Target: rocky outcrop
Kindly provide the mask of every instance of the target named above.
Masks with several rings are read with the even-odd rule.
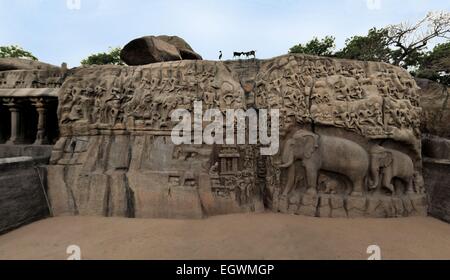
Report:
[[[245,212],[272,211],[322,217],[398,217],[427,214],[422,174],[420,115],[418,88],[411,76],[403,70],[387,64],[334,59],[300,55],[288,55],[272,59],[229,62],[197,61],[180,61],[159,63],[135,67],[97,66],[75,69],[60,90],[59,114],[61,138],[54,148],[49,169],[49,191],[55,214],[90,215],[149,218],[199,218],[211,215]],[[262,109],[279,110],[280,140],[281,147],[275,156],[266,156],[261,153],[262,144],[228,145],[217,144],[175,145],[170,135],[177,122],[172,121],[171,114],[177,109],[184,109],[194,114],[194,101],[201,101],[203,110],[216,108],[224,112],[228,109],[256,109],[263,113]]]
[[[439,160],[426,158],[424,161],[424,176],[427,188],[428,199],[429,203],[429,214],[434,217],[438,218],[442,220],[450,223],[450,160]]]
[[[422,133],[429,134],[450,139],[450,88],[447,88],[440,84],[427,79],[416,79],[418,86],[421,88],[419,92],[421,101],[421,105],[423,109],[422,120]]]
[[[450,140],[436,136],[426,134],[428,135],[424,135],[423,140],[423,156],[426,157],[441,160],[449,160],[450,162]]]
[[[127,64],[132,66],[143,65],[160,62],[184,60],[202,60],[201,56],[195,53],[191,47],[182,39],[176,36],[146,36],[133,40],[124,47],[121,53],[121,59]]]
[[[45,169],[38,166],[46,163],[46,159],[34,159],[27,157],[0,159],[0,234],[12,230],[29,223],[45,218],[49,216],[49,208],[44,194],[45,176]]]
[[[436,82],[424,79],[416,79],[417,83],[420,87],[421,104],[423,109],[422,117],[423,145],[424,166],[423,170],[425,183],[429,204],[429,214],[445,221],[450,222],[450,183],[448,174],[450,173],[450,89]]]
[[[177,36],[172,36],[163,35],[155,37],[158,39],[168,43],[176,47],[180,53],[182,59],[187,60],[202,60],[202,57],[192,49],[192,47],[183,39]]]
[[[59,69],[59,67],[55,66],[45,63],[28,59],[10,58],[0,58],[0,71],[22,70],[35,70],[54,71]]]

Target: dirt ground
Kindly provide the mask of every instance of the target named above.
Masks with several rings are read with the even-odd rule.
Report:
[[[368,259],[367,249],[371,244],[380,246],[383,259],[450,259],[450,225],[432,218],[419,217],[398,219],[324,219],[265,213],[213,217],[203,220],[148,220],[111,218],[65,217],[47,219],[24,227],[0,237],[0,259],[67,259],[66,248],[72,244],[81,247],[81,258],[86,259],[224,259],[315,259]]]

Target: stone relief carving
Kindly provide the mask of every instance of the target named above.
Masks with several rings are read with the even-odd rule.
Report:
[[[405,186],[405,192],[410,193],[414,193],[413,179],[415,175],[414,164],[411,158],[407,155],[398,151],[381,147],[381,146],[376,145],[372,147],[370,152],[371,156],[371,172],[373,181],[373,185],[369,188],[377,188],[380,182],[383,187],[394,193],[398,190],[398,186],[394,186],[394,177],[402,180]]]
[[[57,88],[61,87],[64,81],[66,73],[67,72],[63,69],[59,70],[26,70],[4,71],[0,72],[0,89],[15,88]]]
[[[420,112],[416,83],[405,71],[385,64],[349,61],[298,55],[290,55],[263,61],[236,62],[182,61],[162,63],[136,67],[110,66],[79,68],[62,85],[59,112],[61,133],[65,142],[58,146],[64,146],[76,137],[87,137],[89,145],[85,152],[71,154],[55,148],[52,169],[63,167],[69,169],[69,178],[51,179],[50,188],[55,192],[60,189],[57,182],[63,182],[70,189],[80,192],[79,176],[87,176],[92,183],[96,180],[90,170],[101,170],[106,190],[111,191],[111,178],[120,177],[120,183],[114,186],[116,194],[126,189],[119,201],[127,201],[124,208],[133,209],[135,217],[199,217],[223,213],[270,210],[297,214],[326,217],[387,217],[416,215],[425,212],[420,151]],[[175,109],[186,109],[193,113],[193,101],[202,101],[204,110],[211,108],[228,109],[280,109],[280,132],[282,145],[279,155],[271,157],[261,156],[257,146],[246,145],[234,146],[219,145],[210,147],[191,145],[176,146],[171,144],[169,135],[172,127],[171,114]],[[69,162],[81,164],[76,169]],[[75,194],[73,206],[79,202]],[[60,211],[74,212],[67,207]],[[391,162],[386,158],[389,153],[392,158]]]
[[[300,160],[306,172],[306,177],[309,194],[317,194],[319,170],[322,170],[339,173],[348,177],[352,184],[352,189],[351,194],[355,196],[362,196],[364,188],[364,183],[369,169],[369,157],[366,151],[360,145],[345,139],[315,134],[308,131],[299,130],[289,139],[285,143],[282,155],[282,163],[281,168],[295,169],[294,161]],[[295,181],[298,177],[295,171],[289,170],[288,183],[285,188],[291,190],[283,194],[287,194],[291,192]]]

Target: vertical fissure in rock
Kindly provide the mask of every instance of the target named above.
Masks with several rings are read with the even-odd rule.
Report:
[[[315,120],[312,115],[311,112],[312,105],[313,99],[313,95],[315,84],[316,84],[316,80],[314,80],[311,87],[309,94],[308,92],[309,101],[308,108],[308,112],[311,123],[311,129],[313,133],[316,133],[316,125]]]
[[[126,193],[126,216],[129,218],[135,218],[135,195],[132,189],[130,188],[129,183],[128,177],[125,173],[124,178],[124,182]]]
[[[63,170],[63,181],[64,181],[68,196],[68,203],[69,207],[73,209],[74,213],[74,215],[79,215],[79,211],[75,197],[75,196],[72,189],[69,184],[68,179],[68,174],[70,166],[66,165],[64,165]]]
[[[343,207],[347,217],[349,217],[348,203],[347,198],[343,198]]]
[[[105,217],[111,217],[112,215],[112,211],[114,206],[111,200],[112,198],[111,191],[112,193],[111,186],[111,180],[112,180],[111,176],[107,175],[106,184],[106,188],[104,202],[104,213]]]

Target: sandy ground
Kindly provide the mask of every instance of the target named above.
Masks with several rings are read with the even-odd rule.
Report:
[[[148,220],[109,218],[63,217],[43,220],[9,233],[0,237],[0,259],[67,259],[66,248],[74,244],[81,247],[82,259],[259,259],[368,259],[366,251],[369,245],[380,245],[383,259],[450,259],[450,225],[432,218],[376,219],[322,219],[267,213],[223,216],[209,218],[204,220]]]

